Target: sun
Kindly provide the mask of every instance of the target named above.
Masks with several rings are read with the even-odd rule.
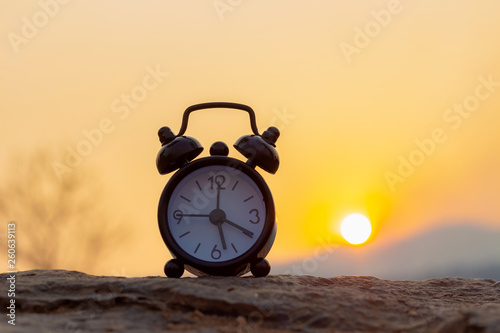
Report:
[[[341,227],[341,233],[345,240],[350,243],[354,245],[362,244],[369,238],[372,230],[371,224],[368,218],[363,215],[359,214],[351,214],[345,218],[342,222]]]

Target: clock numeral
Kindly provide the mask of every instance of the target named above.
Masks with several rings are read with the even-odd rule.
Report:
[[[178,221],[177,223],[178,225],[181,221],[183,217],[183,212],[180,210],[175,210],[173,214],[173,218]]]
[[[222,254],[221,251],[217,249],[217,245],[214,245],[214,247],[211,253],[211,257],[216,260],[220,259]]]
[[[221,175],[216,175],[215,177],[213,176],[209,177],[208,180],[209,181],[211,186],[210,189],[213,190],[214,188],[214,183],[220,187],[221,189],[225,189],[223,186],[226,180],[225,176]]]
[[[202,243],[198,243],[198,244],[194,252],[196,254],[201,244]]]
[[[259,211],[257,209],[253,209],[249,211],[249,214],[251,214],[255,213],[255,217],[253,217],[257,220],[253,220],[253,218],[248,221],[253,224],[257,224],[260,222]]]

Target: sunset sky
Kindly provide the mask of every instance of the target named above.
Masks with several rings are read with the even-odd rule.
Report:
[[[42,0],[1,2],[0,11],[0,180],[17,180],[9,165],[16,157],[27,158],[40,148],[61,152],[49,162],[50,177],[59,175],[63,183],[69,175],[93,169],[102,185],[103,196],[97,204],[124,221],[121,227],[132,233],[116,252],[108,251],[93,259],[100,262],[90,274],[162,275],[163,266],[169,255],[158,230],[156,215],[159,196],[170,175],[160,176],[154,161],[160,146],[156,131],[166,125],[178,132],[184,110],[192,104],[214,101],[238,102],[254,108],[260,132],[273,124],[282,131],[276,146],[282,163],[274,176],[259,169],[273,193],[278,219],[278,234],[268,259],[274,265],[311,256],[321,244],[349,246],[340,236],[340,221],[352,212],[367,215],[373,224],[373,235],[358,251],[384,247],[438,227],[467,224],[500,232],[500,3],[496,1],[366,0],[354,1],[247,1],[207,0],[195,2],[169,1]],[[243,158],[231,147],[238,137],[252,133],[245,113],[228,110],[212,110],[193,113],[186,134],[195,137],[205,146],[204,157],[215,140],[225,141],[231,149],[230,156]],[[88,154],[70,167],[66,159],[76,149],[88,149]],[[104,135],[94,144],[83,143],[97,129]],[[16,220],[21,229],[24,223],[20,216],[1,216],[4,221]],[[67,165],[63,172],[53,172],[54,163]],[[69,263],[58,268],[86,270]],[[38,268],[24,265],[20,257],[20,269]],[[87,221],[98,226],[107,221]],[[81,238],[86,235],[72,234],[67,237]]]

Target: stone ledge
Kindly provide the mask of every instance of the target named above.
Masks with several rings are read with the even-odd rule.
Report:
[[[391,281],[368,276],[346,276],[327,278],[310,276],[274,275],[263,278],[214,277],[171,279],[160,277],[133,278],[94,276],[75,271],[55,270],[32,270],[18,273],[16,277],[16,326],[9,325],[5,310],[1,325],[1,332],[162,332],[166,330],[212,332],[277,332],[300,331],[331,332],[357,332],[361,331],[380,332],[500,332],[500,282],[484,279],[443,278],[418,281]],[[9,274],[0,274],[2,289],[0,304],[4,310],[8,305],[9,299],[7,295]]]

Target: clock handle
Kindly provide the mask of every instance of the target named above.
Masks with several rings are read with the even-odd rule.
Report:
[[[255,114],[252,108],[246,105],[242,104],[227,102],[210,102],[208,103],[203,103],[190,106],[185,111],[183,115],[181,127],[176,137],[182,136],[185,132],[187,128],[189,115],[192,112],[204,109],[215,108],[227,108],[240,110],[248,112],[250,117],[250,123],[252,130],[254,134],[260,136],[259,132],[257,127]]]

